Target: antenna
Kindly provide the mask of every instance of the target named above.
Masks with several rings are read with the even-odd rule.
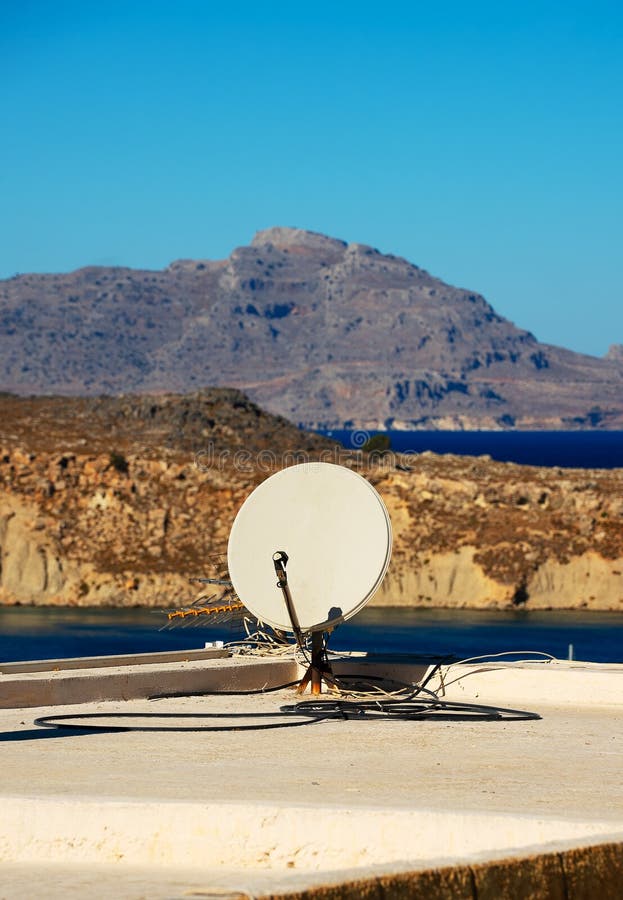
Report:
[[[328,665],[323,650],[323,634],[355,615],[372,597],[380,585],[389,565],[392,541],[390,518],[382,499],[371,484],[352,470],[335,464],[313,462],[286,468],[272,475],[251,493],[240,508],[231,530],[228,547],[228,567],[233,586],[242,603],[259,619],[279,631],[292,632],[299,646],[304,647],[306,636],[311,635],[312,653],[310,666],[299,687],[302,692],[311,680],[312,693],[320,693],[323,674],[328,674]]]

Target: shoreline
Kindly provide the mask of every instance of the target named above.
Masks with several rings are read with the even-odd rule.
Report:
[[[478,614],[516,613],[520,615],[547,613],[606,614],[619,614],[623,616],[623,607],[598,607],[557,605],[553,606],[526,607],[509,604],[505,606],[497,605],[478,606],[473,604],[433,605],[398,603],[375,603],[373,599],[364,607],[368,610],[427,612],[448,612],[455,611],[459,613],[472,612]],[[0,612],[4,610],[27,609],[31,610],[96,611],[102,610],[111,612],[116,610],[145,611],[158,612],[162,604],[132,603],[134,604],[116,603],[84,604],[47,601],[46,602],[13,600],[0,602]]]

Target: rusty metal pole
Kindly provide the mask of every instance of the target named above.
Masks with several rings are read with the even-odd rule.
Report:
[[[297,693],[303,693],[311,682],[311,694],[317,696],[321,694],[323,675],[327,670],[323,653],[324,648],[323,635],[321,631],[314,631],[311,636],[311,662],[297,689]],[[282,550],[274,551],[272,558],[275,571],[278,578],[277,587],[281,589],[288,614],[296,640],[300,648],[304,651],[305,643],[302,631],[289,588],[286,568],[288,561],[288,554]]]
[[[312,633],[311,662],[311,691],[312,695],[319,695],[322,691],[322,665],[323,667],[322,657],[323,641],[322,632],[316,631]]]

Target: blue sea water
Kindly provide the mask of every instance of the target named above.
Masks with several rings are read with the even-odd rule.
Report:
[[[623,663],[623,613],[613,612],[505,610],[499,611],[386,608],[368,607],[335,631],[330,640],[331,649],[392,653],[422,654],[460,659],[479,655],[511,651],[521,656],[524,651],[538,651],[567,659],[569,644],[573,644],[574,658],[586,661]],[[226,625],[214,628],[182,627],[161,631],[166,618],[163,612],[142,609],[60,608],[0,607],[0,662],[203,648],[205,641],[220,639],[227,641],[235,637]]]
[[[370,432],[347,430],[333,430],[324,433],[338,440],[347,448],[359,448],[367,436],[378,433],[387,434],[391,441],[391,450],[403,453],[418,453],[428,450],[443,454],[474,455],[490,455],[494,460],[531,465],[588,468],[608,468],[623,467],[623,431],[589,430],[561,431],[402,431]]]

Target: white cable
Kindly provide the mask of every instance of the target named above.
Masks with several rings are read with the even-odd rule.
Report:
[[[479,656],[475,656],[451,662],[446,666],[449,668],[455,665],[464,664],[481,660],[485,660],[499,658],[505,656],[513,656],[530,655],[544,657],[546,662],[555,661],[557,658],[543,651],[522,650],[516,651],[505,651],[498,653],[486,654]],[[520,662],[525,661],[520,659],[515,662]]]

